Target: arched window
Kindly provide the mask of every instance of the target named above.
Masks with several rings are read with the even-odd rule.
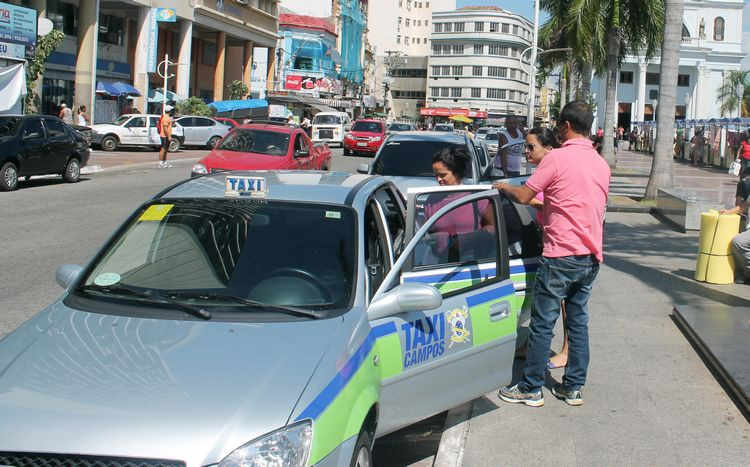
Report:
[[[714,41],[724,41],[724,36],[725,22],[722,17],[716,17],[714,21],[713,36]]]
[[[681,35],[683,39],[686,38],[690,38],[690,34],[689,31],[685,25],[683,23],[682,27],[682,31]]]

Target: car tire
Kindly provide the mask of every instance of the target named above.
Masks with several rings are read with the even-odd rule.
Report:
[[[372,440],[369,433],[364,428],[358,436],[351,462],[350,463],[350,467],[372,467],[373,463],[372,450],[371,451],[372,444]]]
[[[15,164],[10,162],[4,164],[0,170],[0,188],[4,191],[12,191],[18,188],[18,170]]]
[[[118,140],[115,136],[109,135],[111,136],[105,136],[101,141],[100,145],[102,150],[111,152],[117,150],[119,144]]]
[[[219,136],[215,136],[211,138],[208,141],[207,145],[209,149],[213,149],[214,148],[218,145],[219,141],[221,141],[221,137]]]
[[[80,161],[73,156],[67,163],[64,171],[62,175],[65,182],[70,183],[77,183],[80,179]]]
[[[172,138],[169,143],[168,152],[176,152],[180,150],[181,144],[180,140],[176,138]]]
[[[352,153],[351,150],[344,148],[343,153],[344,156],[351,156]]]

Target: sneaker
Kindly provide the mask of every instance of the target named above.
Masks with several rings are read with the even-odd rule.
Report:
[[[522,403],[528,406],[535,407],[539,407],[544,405],[544,398],[541,390],[531,393],[525,393],[520,390],[516,384],[515,386],[501,388],[498,393],[498,397],[504,401],[511,403]]]
[[[163,161],[159,163],[158,168],[170,168],[174,166]]]
[[[558,383],[553,386],[552,390],[552,394],[556,397],[565,401],[568,405],[575,406],[579,406],[583,404],[582,394],[580,390],[570,390],[566,389],[563,385]]]

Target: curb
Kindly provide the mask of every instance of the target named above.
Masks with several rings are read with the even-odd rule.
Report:
[[[104,171],[104,170],[101,165],[97,164],[93,164],[95,165],[88,165],[82,168],[81,167],[80,173],[83,174],[89,174],[98,173]]]
[[[461,465],[463,457],[465,440],[467,439],[470,425],[470,421],[473,410],[474,401],[473,400],[449,410],[445,421],[444,428],[437,453],[432,467],[457,467]]]

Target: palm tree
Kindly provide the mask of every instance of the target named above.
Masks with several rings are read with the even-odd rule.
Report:
[[[674,111],[676,103],[676,97],[683,16],[684,0],[665,0],[665,19],[663,41],[661,51],[659,97],[661,110],[657,116],[657,129],[656,146],[649,180],[646,188],[644,200],[655,200],[659,188],[671,188],[673,184],[673,139],[675,119]]]
[[[722,118],[726,115],[732,117],[737,113],[739,96],[736,91],[738,84],[743,84],[744,88],[742,107],[742,114],[747,116],[750,105],[750,71],[730,71],[722,86],[717,91],[717,99],[721,102],[720,111]]]

